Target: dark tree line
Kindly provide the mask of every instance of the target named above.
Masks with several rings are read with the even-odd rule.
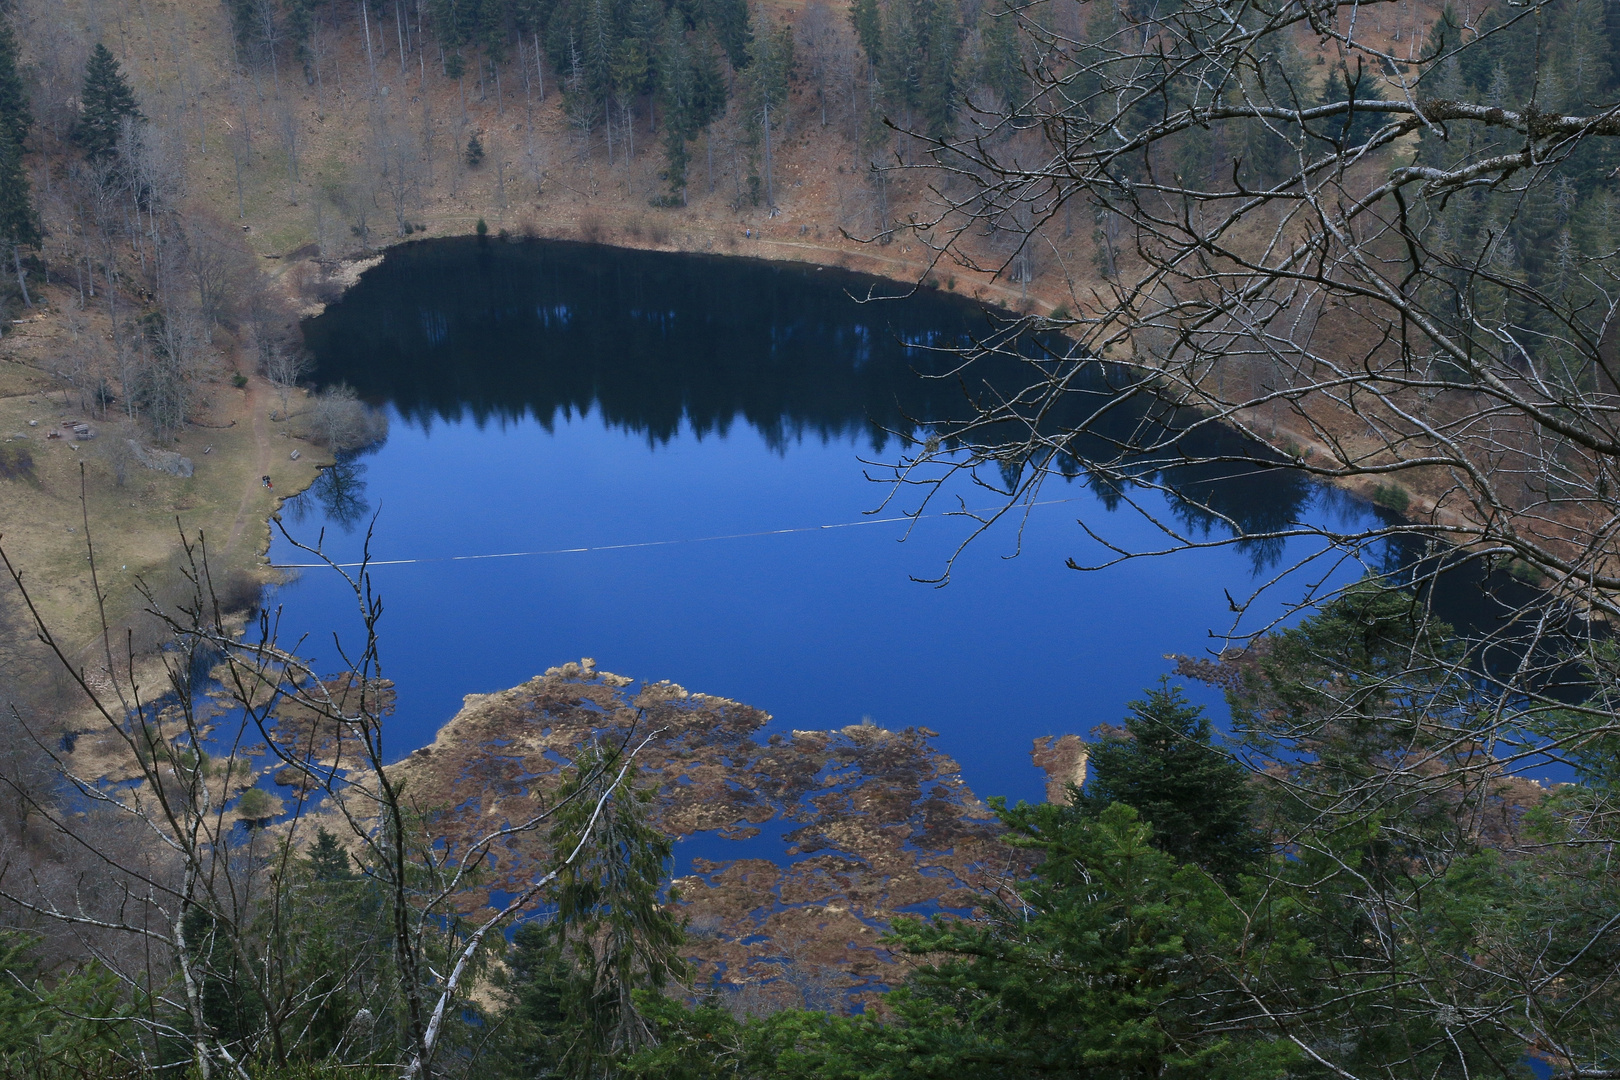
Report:
[[[665,191],[652,201],[668,205],[686,201],[693,143],[702,142],[712,189],[715,124],[730,114],[750,160],[738,199],[756,204],[773,201],[776,146],[790,120],[790,85],[808,78],[825,127],[842,104],[858,144],[879,139],[885,115],[904,128],[916,122],[935,134],[953,130],[972,91],[993,107],[1017,99],[1025,82],[1014,11],[953,0],[910,0],[893,3],[858,0],[843,27],[823,2],[809,4],[794,31],[761,23],[743,0],[428,0],[373,3],[369,0],[237,0],[230,4],[238,59],[267,67],[278,82],[283,65],[299,64],[307,81],[318,85],[323,77],[317,39],[327,23],[363,37],[373,94],[377,89],[378,58],[392,47],[404,72],[411,53],[423,79],[429,69],[460,84],[463,103],[469,90],[502,108],[516,83],[529,101],[558,91],[584,157],[600,146],[610,165],[635,158],[638,145],[663,144]]]
[[[38,249],[42,239],[40,217],[34,205],[30,183],[23,163],[24,145],[33,124],[33,118],[19,69],[18,44],[6,13],[0,9],[0,242],[12,262],[18,291],[25,305],[32,308],[22,256],[23,249]]]

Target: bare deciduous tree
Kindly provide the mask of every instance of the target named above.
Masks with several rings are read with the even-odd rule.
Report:
[[[8,863],[0,871],[0,898],[73,936],[144,1007],[108,1019],[141,1033],[129,1056],[147,1066],[182,1045],[197,1076],[249,1078],[261,1065],[285,1067],[291,1060],[395,1064],[404,1078],[438,1075],[433,1065],[468,1006],[486,953],[511,921],[535,911],[561,874],[602,845],[613,859],[616,848],[598,835],[605,810],[631,780],[635,732],[611,751],[586,753],[565,797],[536,814],[450,848],[434,840],[429,819],[409,802],[387,766],[382,733],[393,695],[383,675],[377,629],[382,609],[364,566],[351,575],[312,547],[294,545],[346,580],[361,611],[361,638],[338,675],[325,677],[275,639],[276,618],[242,619],[257,598],[214,578],[202,539],[182,540],[181,579],[172,596],[143,584],[147,612],[176,646],[164,652],[159,695],[147,690],[133,647],[117,645],[104,615],[95,668],[77,666],[40,616],[14,563],[0,556],[38,634],[88,705],[95,727],[66,739],[14,706],[9,713],[34,756],[0,770],[19,815],[36,818],[75,851],[91,872],[67,878]],[[539,832],[559,808],[579,803],[577,838],[509,899],[469,918],[469,887],[495,847]],[[102,597],[93,545],[87,543],[90,582]]]
[[[1429,600],[1449,582],[1478,582],[1482,613],[1448,637],[1446,655],[1411,656],[1376,672],[1313,672],[1308,710],[1262,709],[1237,716],[1263,774],[1298,810],[1280,840],[1308,859],[1341,859],[1327,835],[1363,826],[1400,848],[1420,806],[1487,806],[1512,775],[1613,753],[1620,675],[1603,625],[1619,616],[1620,386],[1611,344],[1620,302],[1612,158],[1620,131],[1620,83],[1591,58],[1609,49],[1590,8],[1562,0],[1483,6],[1394,44],[1366,22],[1385,5],[1189,2],[1171,6],[1094,3],[1009,6],[1021,32],[1023,97],[992,113],[966,109],[947,138],[908,132],[927,159],[890,169],[928,184],[937,208],[907,226],[938,258],[1022,284],[1045,282],[1063,305],[1005,320],[951,370],[973,404],[967,421],[941,425],[894,464],[894,496],[925,508],[963,482],[997,493],[996,510],[969,514],[975,534],[1030,510],[1047,480],[1078,477],[1148,518],[1159,539],[1127,545],[1082,522],[1092,557],[1071,562],[1077,569],[1228,544],[1268,550],[1303,539],[1311,573],[1261,575],[1321,602],[1360,567]],[[1559,1029],[1554,1002],[1610,993],[1605,975],[1583,983],[1567,959],[1522,949],[1466,959],[1503,1005],[1445,1013],[1449,1030],[1507,1033],[1530,1053],[1549,1053],[1568,1077],[1608,1076],[1603,1038]],[[1476,827],[1447,850],[1394,856],[1407,882],[1356,880],[1353,861],[1317,883],[1315,893],[1391,934],[1355,961],[1390,977],[1399,953],[1431,955],[1414,899],[1489,842]],[[1373,496],[1392,513],[1272,517],[1244,512],[1242,491],[1255,472],[1285,468]],[[1304,1013],[1275,1010],[1257,998],[1246,1020],[1290,1040],[1325,1072],[1353,1076],[1347,1045],[1309,1035]],[[1378,730],[1389,740],[1330,792],[1293,779],[1288,761],[1326,761],[1345,732]],[[1618,922],[1605,907],[1571,930],[1587,954],[1614,949]],[[1092,223],[1090,274],[1060,234],[1069,211]],[[1435,968],[1412,975],[1430,1010],[1448,993]],[[1590,842],[1613,844],[1612,819],[1589,818]],[[1436,669],[1459,695],[1443,702],[1430,693]],[[1433,617],[1420,603],[1409,618],[1418,635]],[[1235,623],[1228,644],[1264,628]],[[1449,1070],[1466,1055],[1441,1049]]]

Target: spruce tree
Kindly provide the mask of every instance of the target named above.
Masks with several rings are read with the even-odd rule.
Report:
[[[620,748],[594,743],[581,748],[572,777],[559,789],[548,842],[560,860],[585,844],[581,856],[558,866],[554,916],[542,924],[531,924],[518,933],[506,988],[509,1004],[505,1019],[513,1025],[520,1075],[559,1075],[584,1080],[608,1076],[615,1056],[644,1046],[651,1032],[640,1012],[639,990],[652,997],[686,977],[686,966],[679,953],[684,933],[672,910],[659,896],[673,851],[672,842],[647,821],[655,790],[639,785]]]
[[[9,133],[12,140],[20,147],[25,141],[33,121],[26,92],[18,68],[18,47],[15,35],[7,19],[0,15],[0,123]]]
[[[1211,743],[1211,726],[1201,707],[1190,703],[1179,689],[1164,679],[1141,700],[1131,702],[1123,733],[1106,738],[1092,748],[1087,762],[1088,784],[1075,805],[1085,813],[1098,815],[1115,802],[1131,806],[1153,829],[1153,843],[1180,861],[1196,863],[1219,877],[1229,878],[1254,864],[1264,852],[1263,842],[1250,817],[1251,798],[1245,770]]]
[[[1320,103],[1327,104],[1348,101],[1351,109],[1342,115],[1329,117],[1322,121],[1322,136],[1330,140],[1354,146],[1364,142],[1385,123],[1385,113],[1356,109],[1356,102],[1379,101],[1385,100],[1372,74],[1364,70],[1359,63],[1354,71],[1342,66],[1333,69],[1323,87]]]
[[[1025,80],[1015,12],[1009,5],[996,10],[987,5],[981,12],[981,53],[979,65],[979,80],[997,95],[1003,109],[1015,118],[1024,92]]]
[[[774,169],[772,132],[784,121],[794,63],[794,46],[791,27],[785,25],[775,30],[765,26],[750,47],[747,74],[749,97],[749,124],[755,137],[763,142],[764,199],[766,207],[774,207],[773,173]],[[759,183],[758,176],[749,178],[751,186]]]
[[[74,137],[91,159],[103,158],[115,152],[124,118],[140,121],[145,120],[139,109],[133,92],[111,52],[102,43],[97,43],[88,62],[81,97],[81,115],[74,129]]]
[[[684,17],[674,11],[668,20],[656,65],[658,98],[663,117],[668,194],[654,202],[660,205],[684,205],[686,201],[687,169],[690,160],[686,145],[723,113],[726,106],[726,86],[712,42],[701,39],[694,44],[686,39]]]
[[[9,255],[16,274],[19,290],[26,305],[33,307],[26,285],[26,274],[21,261],[22,248],[38,248],[41,242],[41,227],[39,218],[32,203],[29,182],[23,166],[21,146],[12,136],[9,126],[0,123],[0,250]]]
[[[660,202],[665,205],[685,205],[688,156],[686,145],[693,129],[694,81],[690,52],[684,35],[684,20],[677,14],[672,14],[665,29],[663,45],[657,63],[659,103],[662,107],[668,193]]]
[[[882,63],[883,51],[882,13],[876,0],[853,0],[850,11],[850,18],[858,40],[867,57],[869,65],[875,67]]]
[[[918,41],[922,55],[917,59],[915,100],[926,134],[935,139],[944,139],[949,136],[953,122],[957,96],[957,74],[961,37],[954,0],[923,0],[917,5]]]
[[[753,42],[752,20],[745,0],[703,0],[704,17],[735,71],[746,67],[750,61],[750,47]]]

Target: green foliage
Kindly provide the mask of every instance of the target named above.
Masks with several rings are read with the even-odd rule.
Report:
[[[484,161],[485,151],[476,133],[470,136],[464,151],[464,158],[469,168],[476,168]]]
[[[74,139],[91,159],[105,158],[116,152],[123,122],[127,119],[139,122],[144,120],[133,93],[116,60],[104,44],[97,42],[88,62],[81,94],[81,113],[73,132]]]
[[[1035,878],[1021,889],[1019,909],[998,909],[979,921],[898,919],[887,944],[927,959],[903,988],[886,996],[885,1019],[790,1011],[740,1023],[716,1001],[690,1007],[646,1001],[660,1040],[625,1064],[629,1076],[677,1078],[708,1076],[989,1080],[1012,1076],[1244,1078],[1280,1077],[1299,1061],[1298,1050],[1237,1022],[1247,1004],[1218,970],[1198,961],[1215,953],[1236,958],[1252,926],[1209,875],[1177,863],[1152,843],[1152,831],[1130,807],[1116,804],[1095,817],[1060,806],[997,806],[1016,843],[1042,856]],[[1256,959],[1269,958],[1270,943],[1248,941]]]
[[[293,45],[294,58],[302,65],[307,83],[315,83],[314,56],[309,46],[310,35],[319,11],[325,0],[286,0],[284,7],[286,32]]]
[[[877,0],[853,0],[850,10],[850,17],[858,42],[866,54],[869,64],[876,66],[882,63],[884,55],[883,48],[883,28],[882,13]]]
[[[42,234],[26,171],[23,167],[23,143],[35,120],[28,106],[28,92],[23,86],[23,77],[18,70],[18,46],[11,28],[11,20],[0,10],[0,253],[16,258],[15,248],[38,248]]]
[[[1364,142],[1385,123],[1385,113],[1357,110],[1354,106],[1358,102],[1385,100],[1373,75],[1358,64],[1354,72],[1341,65],[1331,70],[1320,95],[1321,103],[1351,102],[1351,110],[1341,116],[1335,116],[1324,121],[1319,134],[1328,140],[1348,145],[1356,145]]]
[[[924,967],[911,982],[913,1026],[940,1027],[919,1047],[945,1075],[1086,1075],[1089,1067],[1117,1076],[1256,1077],[1283,1075],[1296,1050],[1230,1023],[1246,1006],[1231,983],[1194,958],[1214,954],[1236,957],[1250,929],[1222,889],[1207,874],[1181,864],[1153,844],[1153,831],[1132,808],[1116,803],[1095,816],[1074,807],[996,804],[1015,844],[1042,856],[1034,880],[1021,890],[1022,911],[1003,911],[986,923],[899,922],[893,936],[896,944],[918,955],[947,954],[953,958]]]
[[[673,12],[666,25],[657,62],[658,96],[663,112],[666,171],[670,203],[684,203],[688,157],[687,144],[725,113],[727,102],[725,79],[721,72],[718,48],[710,36],[693,34],[685,29],[684,18]]]
[[[1410,495],[1404,487],[1397,483],[1378,483],[1373,490],[1373,499],[1374,503],[1398,514],[1406,511],[1410,504]]]
[[[580,1079],[600,1075],[615,1056],[635,1052],[649,1044],[653,1033],[636,991],[660,992],[685,977],[686,968],[677,951],[684,937],[678,919],[658,895],[672,852],[672,842],[647,823],[653,789],[638,787],[634,767],[627,764],[621,748],[592,744],[581,749],[571,777],[559,790],[548,842],[560,863],[584,843],[580,856],[561,868],[552,896],[556,912],[545,921],[528,923],[515,934],[505,986],[507,1005],[501,1017],[509,1031],[506,1057],[515,1077],[555,1072]]]
[[[1248,744],[1259,752],[1277,755],[1279,772],[1298,778],[1285,800],[1300,813],[1377,775],[1397,775],[1406,763],[1447,741],[1443,723],[1449,714],[1474,707],[1472,677],[1449,626],[1435,620],[1419,597],[1370,578],[1356,584],[1301,624],[1272,636],[1259,658],[1228,696],[1236,726]],[[1428,801],[1420,784],[1401,807],[1414,813],[1426,805],[1443,819],[1445,806]],[[1445,756],[1469,754],[1469,747],[1448,747]]]
[[[231,18],[232,36],[239,56],[245,58],[249,54],[254,40],[260,32],[259,21],[260,6],[258,0],[227,0],[226,6]]]
[[[131,1057],[133,1030],[127,1022],[130,1007],[113,975],[98,965],[44,974],[38,967],[35,938],[16,930],[0,928],[0,1026],[0,1077],[19,1076],[51,1080],[56,1076],[119,1076],[134,1073]]]
[[[850,10],[852,25],[882,89],[886,106],[897,112],[896,123],[903,128],[915,128],[932,139],[950,135],[961,93],[959,68],[963,29],[955,0],[854,0]],[[992,67],[983,69],[1000,81],[991,87],[999,93],[1015,93],[1018,45],[1008,17],[1006,29],[997,29]]]
[[[25,142],[33,122],[27,93],[20,74],[18,43],[9,18],[0,6],[0,127],[5,129],[14,143],[20,146]]]
[[[22,143],[13,136],[14,124],[0,123],[0,254],[15,256],[14,248],[38,248],[42,240],[42,228],[39,216],[32,202],[31,185],[24,166]],[[3,79],[0,79],[0,93],[4,90]]]
[[[1098,817],[1115,803],[1131,806],[1153,830],[1155,845],[1179,861],[1193,863],[1227,880],[1255,867],[1265,853],[1264,841],[1252,822],[1250,787],[1246,770],[1211,743],[1211,726],[1201,707],[1188,703],[1181,690],[1165,679],[1142,700],[1130,702],[1124,729],[1091,746],[1087,762],[1087,783],[1084,792],[1075,792],[1074,806]]]
[[[767,204],[774,203],[772,133],[782,126],[795,64],[793,35],[790,25],[774,28],[764,27],[750,45],[748,66],[745,75],[747,130],[751,149],[763,148],[764,197]],[[750,177],[750,199],[756,205],[760,202],[759,178],[757,173]]]
[[[754,38],[752,22],[746,0],[700,0],[703,20],[712,30],[714,36],[733,68],[739,70],[746,68],[750,62],[750,48]]]
[[[1470,187],[1431,209],[1417,225],[1433,237],[1442,278],[1428,289],[1427,304],[1466,304],[1486,323],[1506,324],[1497,341],[1481,340],[1461,329],[1471,346],[1514,363],[1530,362],[1562,389],[1591,391],[1595,374],[1586,355],[1569,338],[1602,333],[1586,316],[1560,316],[1560,311],[1597,311],[1606,293],[1600,283],[1608,274],[1594,263],[1620,245],[1620,148],[1612,138],[1585,139],[1556,156],[1523,191],[1500,185]],[[1551,113],[1597,110],[1620,94],[1620,55],[1604,8],[1569,0],[1552,0],[1536,7],[1533,20],[1496,6],[1483,12],[1474,31],[1462,32],[1457,14],[1447,9],[1429,32],[1428,54],[1440,57],[1442,40],[1455,55],[1442,55],[1424,76],[1435,98],[1466,99],[1514,110],[1529,108]],[[1453,168],[1465,154],[1514,153],[1523,137],[1507,127],[1484,127],[1464,141],[1423,130],[1416,162],[1419,166]]]
[[[1002,108],[1015,116],[1025,92],[1027,82],[1021,56],[1016,9],[1009,4],[997,8],[987,5],[981,10],[980,21],[981,55],[978,75],[981,83],[994,92]],[[875,6],[874,0],[864,0],[866,4]]]

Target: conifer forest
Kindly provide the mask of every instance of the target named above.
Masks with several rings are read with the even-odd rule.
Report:
[[[1620,289],[1620,0],[221,0],[0,0],[0,1000],[0,1078],[762,1080],[1611,1080],[1620,1076]],[[313,325],[389,252],[442,241],[496,266],[511,247],[552,242],[808,263],[975,306],[972,338],[907,337],[908,361],[939,393],[862,405],[885,436],[860,462],[885,515],[960,524],[961,542],[917,583],[952,587],[968,554],[1078,489],[1135,523],[1125,539],[1077,524],[1071,578],[1234,551],[1254,578],[1223,590],[1232,621],[1092,729],[1036,741],[1045,800],[969,791],[919,727],[777,732],[749,705],[538,656],[523,687],[472,696],[432,746],[401,744],[388,612],[356,479],[404,412],[320,371]],[[694,832],[749,838],[775,813],[796,824],[781,849],[817,861],[820,893],[747,899],[770,859],[706,862],[679,853]],[[336,579],[358,631],[292,634],[268,599],[289,565]],[[304,489],[357,522],[365,558],[349,562],[290,526]],[[723,922],[720,903],[820,912],[815,942]],[[555,413],[569,420],[610,397],[594,367]],[[1256,475],[1296,495],[1264,505],[1231,492]],[[386,331],[435,343],[450,330],[412,314]],[[673,408],[688,417],[725,395],[700,385]],[[683,635],[690,612],[628,613]],[[529,307],[536,320],[583,318],[577,306]],[[1031,669],[993,673],[1008,684],[1064,677]],[[713,406],[715,439],[747,407]],[[879,906],[909,878],[923,900]],[[791,411],[754,387],[770,423]]]

